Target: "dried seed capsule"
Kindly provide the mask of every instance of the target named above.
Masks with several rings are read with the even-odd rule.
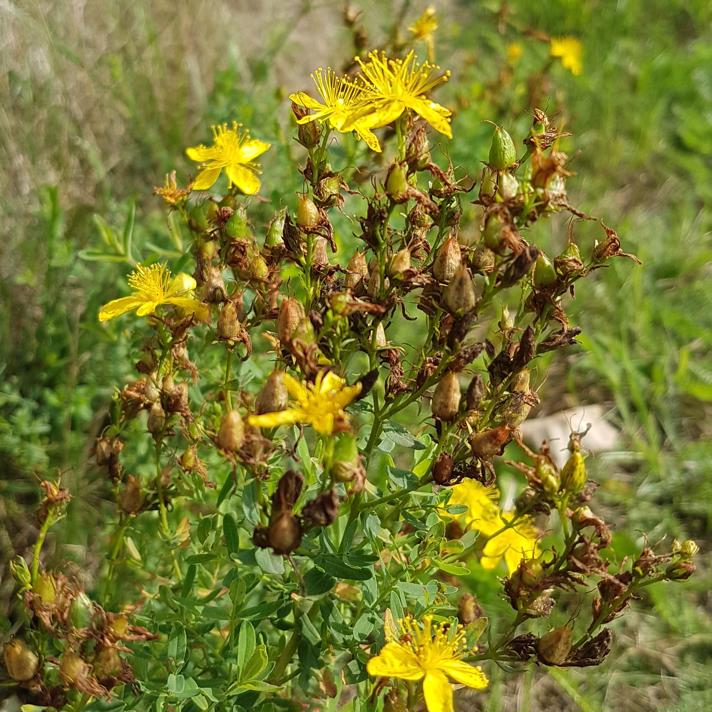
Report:
[[[537,655],[542,662],[549,665],[560,665],[566,661],[572,646],[572,630],[568,625],[555,629],[546,634],[539,639],[536,644]]]
[[[680,554],[685,558],[692,558],[697,555],[699,551],[699,547],[694,540],[689,540],[689,539],[682,542],[680,549]]]
[[[581,491],[586,483],[587,477],[586,467],[583,456],[579,450],[575,450],[570,456],[564,466],[561,472],[561,487],[564,491],[575,494]]]
[[[494,196],[497,188],[496,175],[490,168],[484,166],[480,180],[479,199],[485,199],[489,198],[491,200]]]
[[[512,167],[516,162],[516,150],[512,139],[508,132],[500,127],[496,125],[490,148],[488,165],[494,170],[502,171]]]
[[[64,681],[68,684],[73,685],[90,676],[91,674],[90,666],[81,658],[76,654],[70,651],[66,651],[61,657],[59,669],[60,673]]]
[[[327,240],[321,236],[316,236],[312,246],[312,265],[322,266],[330,264],[329,263],[327,248]]]
[[[483,617],[484,612],[474,595],[465,592],[460,598],[458,602],[458,620],[463,625],[468,625]]]
[[[299,326],[305,318],[305,312],[301,303],[296,300],[291,298],[286,298],[281,304],[277,322],[277,332],[279,339],[283,346],[289,343],[292,339]]]
[[[95,655],[92,663],[92,667],[95,675],[100,681],[108,680],[117,676],[121,671],[121,659],[118,650],[114,647],[110,646],[108,647],[102,647]]]
[[[297,206],[296,220],[298,226],[307,229],[315,228],[318,224],[320,219],[319,209],[310,197],[306,195],[300,195],[298,199]]]
[[[255,406],[255,413],[260,414],[282,411],[286,409],[288,404],[288,393],[284,377],[284,371],[276,370],[269,375],[265,384],[258,395]]]
[[[529,369],[525,368],[518,372],[512,380],[510,388],[511,392],[524,393],[529,391],[531,373]]]
[[[299,522],[295,516],[291,511],[280,511],[272,520],[268,528],[267,535],[268,542],[276,554],[288,554],[294,551],[301,544],[301,528]]]
[[[258,281],[265,281],[269,275],[269,268],[263,256],[259,253],[255,253],[252,257],[250,261],[248,270],[250,279]]]
[[[306,527],[328,526],[334,522],[338,513],[339,497],[333,489],[319,495],[314,499],[306,503],[302,510],[302,517]]]
[[[355,252],[347,266],[347,273],[345,279],[345,286],[351,290],[355,290],[362,281],[367,281],[369,273],[366,258],[363,253]]]
[[[121,509],[127,514],[135,514],[139,512],[143,504],[143,495],[140,481],[134,475],[129,475],[126,483],[123,489],[118,496],[118,502]]]
[[[432,398],[432,412],[435,417],[446,422],[454,420],[458,414],[461,395],[459,380],[457,374],[453,372],[449,372],[438,383]]]
[[[488,274],[494,271],[496,262],[496,255],[494,251],[488,247],[483,245],[476,248],[473,253],[471,259],[472,268],[477,272],[483,274]]]
[[[406,248],[405,248],[395,253],[391,258],[388,272],[391,277],[399,277],[409,270],[411,266],[411,252]]]
[[[480,374],[475,374],[472,379],[468,387],[466,395],[466,406],[468,410],[476,410],[478,409],[486,391],[484,380]]]
[[[451,455],[443,452],[438,457],[433,466],[433,481],[441,485],[445,485],[449,483],[452,474],[454,462]]]
[[[472,434],[469,438],[469,442],[474,455],[482,460],[489,460],[496,456],[501,455],[506,445],[510,442],[512,435],[512,429],[506,425],[501,426]]]
[[[3,652],[4,664],[8,674],[13,680],[20,682],[26,682],[34,677],[39,667],[39,658],[21,639],[15,638],[7,643],[4,647]]]
[[[460,246],[458,242],[454,237],[450,236],[439,249],[435,258],[433,265],[433,275],[438,281],[446,283],[452,279],[460,266],[462,261],[462,256]]]
[[[159,400],[151,405],[148,416],[147,427],[149,432],[154,435],[157,435],[163,432],[165,426],[166,420],[165,412]]]
[[[555,272],[563,277],[568,277],[577,273],[583,270],[584,266],[578,246],[574,243],[569,243],[564,250],[554,261]]]
[[[387,347],[387,339],[384,326],[382,322],[379,322],[376,328],[375,339],[375,344],[376,348],[381,349]]]
[[[233,340],[237,338],[240,332],[240,326],[237,315],[237,307],[233,301],[225,302],[220,311],[217,324],[217,335],[220,340]]]
[[[237,452],[244,441],[244,424],[239,412],[235,410],[230,410],[223,418],[219,429],[217,441],[220,448],[228,452]]]
[[[445,288],[443,295],[445,305],[449,311],[457,315],[463,314],[472,310],[476,303],[476,296],[471,274],[465,266],[461,265],[457,270],[453,277]]]

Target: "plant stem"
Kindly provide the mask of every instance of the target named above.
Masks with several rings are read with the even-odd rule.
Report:
[[[41,551],[49,529],[55,520],[50,510],[47,515],[41,527],[33,549],[33,553],[31,577],[31,583],[35,585],[38,575]]]

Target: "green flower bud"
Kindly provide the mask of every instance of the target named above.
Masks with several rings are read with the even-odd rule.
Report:
[[[88,628],[91,623],[94,608],[91,601],[84,592],[80,592],[72,601],[69,612],[69,618],[73,627],[77,629],[83,629]]]
[[[499,171],[505,170],[516,164],[516,150],[512,139],[508,132],[500,127],[496,125],[490,148],[488,165],[493,169]]]
[[[575,494],[582,490],[587,480],[587,475],[584,458],[580,451],[576,450],[570,455],[561,472],[561,487],[564,491]]]
[[[265,241],[265,247],[274,247],[283,244],[283,233],[286,216],[286,209],[282,209],[275,214],[269,224]]]
[[[48,605],[52,605],[56,602],[57,592],[56,580],[53,575],[47,572],[44,572],[39,575],[32,588],[32,590],[40,599],[43,604]]]

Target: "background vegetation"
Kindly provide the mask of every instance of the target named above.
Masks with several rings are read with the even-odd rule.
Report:
[[[605,403],[623,436],[621,449],[593,461],[608,504],[625,524],[616,532],[618,552],[624,554],[644,528],[654,541],[665,533],[696,538],[702,548],[700,573],[681,587],[654,587],[618,632],[618,651],[595,676],[563,671],[531,675],[493,690],[487,709],[631,710],[707,710],[712,703],[711,545],[712,535],[712,358],[712,243],[712,6],[704,0],[554,1],[545,3],[452,1],[440,3],[435,58],[455,76],[439,99],[457,110],[451,156],[456,165],[486,154],[490,132],[481,119],[494,117],[521,141],[532,105],[564,106],[558,117],[575,136],[582,179],[571,181],[576,203],[613,224],[644,267],[616,264],[576,295],[574,313],[584,331],[580,346],[554,365],[541,394],[544,414],[578,403]],[[339,66],[353,53],[339,2],[261,2],[259,13],[248,3],[208,0],[185,3],[35,0],[1,4],[0,204],[0,604],[6,612],[10,585],[3,563],[32,544],[38,478],[61,472],[75,499],[53,542],[89,576],[98,567],[108,490],[91,466],[91,445],[111,400],[112,389],[132,371],[127,342],[97,325],[98,306],[114,296],[133,259],[168,254],[181,237],[150,190],[173,168],[188,176],[184,147],[206,139],[210,122],[236,119],[260,129],[260,138],[279,144],[290,129],[286,92],[305,86],[308,71],[321,64]],[[541,75],[550,60],[538,34],[579,36],[584,46],[583,73],[575,77],[558,65]],[[399,16],[412,19],[424,9],[418,2],[361,4],[371,44],[377,44]],[[265,196],[277,205],[298,188],[285,169],[288,147],[265,155]],[[502,605],[487,599],[487,581],[482,582],[484,604]],[[523,50],[514,60],[513,42]]]

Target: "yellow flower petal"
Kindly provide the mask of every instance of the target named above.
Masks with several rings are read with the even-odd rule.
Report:
[[[379,140],[371,130],[364,126],[360,122],[356,122],[353,127],[353,129],[356,133],[368,146],[372,151],[379,153],[382,151]]]
[[[273,428],[282,425],[287,425],[301,422],[303,418],[303,412],[298,409],[290,409],[286,410],[258,415],[252,415],[248,416],[248,424],[252,426],[266,428]]]
[[[129,296],[113,300],[101,307],[99,314],[99,320],[102,322],[112,319],[130,311],[137,309],[143,304],[143,301],[138,299],[134,296]]]
[[[454,712],[452,688],[445,674],[441,671],[437,669],[435,670],[428,670],[423,681],[423,689],[426,705],[428,712]]]
[[[174,277],[169,284],[168,294],[176,295],[180,295],[186,292],[193,290],[198,286],[195,280],[192,276],[185,273],[180,273]]]
[[[192,185],[192,189],[198,191],[203,190],[207,190],[213,186],[218,179],[222,169],[220,167],[214,168],[208,167],[201,171]]]
[[[249,162],[260,156],[270,148],[271,144],[262,141],[257,139],[248,139],[243,142],[240,149],[240,158],[245,162]]]
[[[475,689],[485,689],[488,685],[488,680],[481,668],[471,665],[460,660],[449,660],[440,663],[438,667],[452,679],[459,683]]]
[[[301,402],[307,399],[309,394],[308,390],[301,382],[294,378],[289,374],[285,372],[284,381],[289,394],[292,398]]]
[[[322,109],[324,105],[304,91],[300,91],[289,95],[290,102],[291,101],[302,107],[318,111]]]
[[[178,307],[186,312],[191,313],[204,317],[207,309],[207,305],[193,298],[187,297],[169,297],[164,300],[164,303],[173,305]]]
[[[388,125],[395,121],[402,114],[406,107],[402,101],[390,101],[376,106],[371,110],[356,116],[346,123],[344,129],[353,129],[356,122],[365,127],[370,129],[383,127]]]
[[[452,130],[448,118],[452,114],[449,110],[435,102],[425,99],[416,99],[409,102],[410,107],[438,131],[452,139]]]
[[[253,171],[248,168],[238,165],[227,165],[226,172],[230,181],[238,187],[241,191],[247,195],[254,195],[260,190],[260,181]]]
[[[198,162],[205,162],[211,160],[214,156],[214,151],[213,147],[207,147],[203,145],[193,147],[186,148],[186,155],[192,160]]]
[[[370,659],[367,664],[367,671],[371,676],[390,677],[414,681],[419,680],[423,677],[424,673],[415,656],[409,649],[397,642],[388,642],[376,657]]]

